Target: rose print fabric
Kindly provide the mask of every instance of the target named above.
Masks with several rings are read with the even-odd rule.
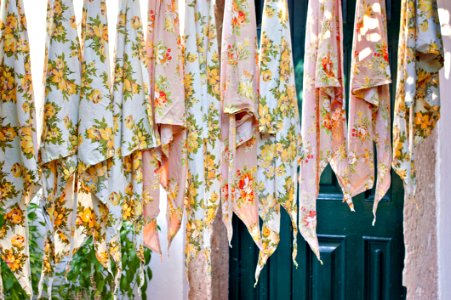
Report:
[[[415,158],[414,147],[427,138],[435,127],[440,117],[439,71],[443,66],[444,61],[442,40],[436,0],[403,0],[401,10],[401,27],[399,41],[397,81],[397,88],[393,129],[393,168],[403,181],[405,190],[407,195],[414,195],[416,187],[415,174]]]
[[[280,237],[280,205],[286,210],[291,218],[293,229],[293,261],[296,266],[297,246],[297,207],[295,197],[297,193],[297,185],[298,149],[300,145],[300,120],[297,103],[292,54],[288,7],[286,0],[266,0],[263,13],[259,60],[260,74],[259,130],[261,134],[258,144],[258,182],[259,214],[263,222],[262,233],[262,248],[260,252],[256,274],[256,281],[267,260],[277,248]]]
[[[0,229],[0,257],[7,265],[27,294],[32,294],[28,239],[27,206],[40,184],[36,153],[35,108],[31,75],[30,60],[30,52],[24,8],[22,0],[1,1],[0,11],[1,15],[0,22],[0,132],[0,208],[3,215],[3,223]]]
[[[156,176],[160,178],[160,182],[167,192],[168,207],[167,216],[169,245],[181,226],[186,189],[187,171],[186,136],[186,121],[183,67],[183,60],[177,0],[165,0],[160,1],[150,2],[149,7],[154,9],[155,13],[150,12],[150,20],[154,23],[152,32],[153,42],[149,44],[153,45],[152,66],[148,67],[153,71],[152,83],[153,87],[153,104],[155,121],[161,141],[160,151],[155,153],[148,165],[149,170],[146,170],[146,176]],[[152,184],[151,193],[147,202],[150,206],[146,208],[146,243],[160,252],[155,220],[158,214],[158,187]]]
[[[223,216],[223,220],[228,232],[229,243],[232,237],[232,214],[234,213],[243,221],[256,244],[260,247],[261,243],[259,220],[258,216],[257,175],[257,140],[258,84],[256,27],[255,8],[254,1],[248,0],[225,0],[221,53],[221,71],[220,75],[221,87],[222,114],[221,119],[221,136],[224,147],[222,162],[222,191],[221,196]]]
[[[80,98],[81,69],[80,58],[80,46],[77,33],[73,5],[71,0],[49,0],[48,4],[47,27],[48,32],[47,39],[45,70],[45,89],[44,120],[40,151],[40,163],[42,168],[44,195],[43,206],[47,213],[46,220],[48,231],[44,257],[43,272],[41,280],[41,293],[45,282],[50,295],[52,284],[52,275],[63,275],[69,265],[73,238],[72,234],[74,227],[76,208],[76,197],[74,193],[77,165],[77,156],[78,136],[77,129]]]
[[[110,174],[109,183],[109,209],[115,217],[122,215],[122,221],[133,225],[134,231],[132,238],[135,245],[138,257],[144,262],[143,249],[144,242],[143,229],[144,184],[143,177],[143,152],[158,146],[153,126],[153,116],[150,98],[149,79],[147,71],[147,64],[144,35],[142,27],[140,5],[139,0],[121,0],[119,4],[119,13],[117,27],[117,39],[113,88],[115,128],[114,144],[115,150],[115,156]],[[121,260],[119,256],[120,246],[118,233],[121,223],[118,219],[109,224],[110,230],[106,238],[109,246],[109,252],[116,262]]]
[[[107,228],[111,225],[110,230],[115,231],[114,243],[117,249],[119,242],[119,230],[121,218],[120,211],[111,206],[113,201],[109,201],[108,188],[108,178],[114,155],[114,109],[112,95],[110,89],[110,72],[108,48],[108,30],[106,4],[104,0],[84,0],[82,24],[82,83],[80,92],[81,96],[79,109],[78,146],[78,194],[76,228],[74,242],[74,249],[78,249],[86,240],[89,236],[93,237],[97,258],[104,267],[110,269],[106,232]],[[111,253],[116,260],[116,264],[120,264],[120,252]]]
[[[143,174],[144,192],[143,196],[144,204],[144,244],[153,251],[162,255],[157,226],[157,218],[160,211],[159,209],[161,172],[162,155],[161,148],[159,147],[143,153]],[[160,6],[159,1],[153,0],[148,0],[148,6],[147,43],[146,47],[147,53],[151,103],[153,111],[155,113],[154,98],[154,73],[155,67],[154,44],[156,25],[156,14]],[[158,128],[155,123],[155,116],[154,114],[153,122],[155,133],[158,140],[158,144],[160,144]]]
[[[376,212],[378,204],[389,188],[391,183],[391,146],[390,123],[390,99],[389,86],[391,79],[388,52],[385,1],[379,0],[357,0],[351,68],[349,116],[348,139],[348,164],[350,188],[349,192],[351,197],[361,193],[373,187],[375,170],[374,161],[374,141],[377,152],[377,181],[373,209],[374,218],[376,218]]]
[[[347,191],[349,181],[344,175],[347,163],[346,156],[346,119],[344,95],[343,72],[342,20],[340,0],[322,0],[320,1],[309,1],[306,32],[302,113],[301,130],[302,140],[300,164],[299,193],[299,229],[302,235],[318,258],[320,254],[316,231],[317,221],[316,202],[319,192],[319,184],[321,174],[327,165],[330,164],[343,191]],[[352,202],[348,199],[348,203],[352,209]]]
[[[219,53],[215,15],[214,16],[216,0],[185,1],[185,22],[183,38],[185,48],[184,53],[184,77],[187,117],[187,134],[188,184],[185,207],[187,215],[185,251],[187,268],[190,261],[199,254],[205,255],[209,264],[210,259],[212,226],[219,206],[220,196],[220,162],[222,149],[220,131],[220,86]]]

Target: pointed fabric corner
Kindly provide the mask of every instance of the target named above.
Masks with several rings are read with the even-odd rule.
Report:
[[[186,134],[186,123],[183,66],[183,56],[180,31],[180,24],[177,0],[166,0],[158,1],[154,0],[149,2],[149,17],[152,24],[149,30],[153,38],[148,44],[153,46],[149,69],[153,71],[152,85],[153,93],[152,105],[154,112],[155,123],[158,129],[161,142],[161,147],[152,154],[145,176],[159,177],[162,185],[166,190],[168,204],[167,208],[168,238],[169,246],[181,227],[186,189],[187,171]],[[150,190],[148,205],[145,209],[146,227],[146,234],[145,238],[150,247],[159,247],[156,219],[159,212],[158,205],[158,188],[155,184]]]
[[[260,252],[255,276],[257,282],[261,271],[269,258],[277,248],[280,238],[280,205],[286,210],[291,219],[293,230],[293,247],[292,258],[296,266],[297,246],[297,205],[295,199],[297,192],[298,168],[298,150],[300,146],[300,120],[296,94],[288,6],[286,0],[266,0],[264,6],[261,32],[259,62],[260,76],[259,129],[261,136],[258,142],[258,185],[259,215],[263,221],[262,234],[262,248]]]
[[[120,228],[122,219],[120,205],[114,201],[114,195],[110,200],[108,188],[109,174],[113,162],[114,150],[114,105],[111,91],[109,45],[106,0],[85,0],[83,6],[81,42],[82,61],[79,115],[78,140],[79,146],[78,151],[77,210],[76,229],[74,235],[74,252],[82,246],[91,235],[93,239],[95,252],[99,262],[111,272],[110,256],[114,261],[120,272]]]
[[[439,71],[444,66],[443,44],[436,0],[403,0],[401,4],[401,17],[398,53],[397,88],[395,102],[395,108],[393,128],[393,168],[403,181],[406,194],[410,197],[415,196],[416,186],[415,147],[430,136],[440,117]]]
[[[184,52],[184,67],[185,91],[187,114],[187,134],[188,184],[185,207],[186,211],[185,256],[186,271],[188,268],[189,262],[201,253],[205,254],[208,265],[208,271],[210,271],[210,257],[212,228],[220,202],[220,164],[221,154],[220,125],[220,102],[219,53],[215,15],[215,0],[206,0],[200,1],[191,0],[185,1]]]
[[[257,48],[255,5],[253,0],[225,0],[221,52],[221,74],[220,72],[222,109],[221,124],[221,137],[224,144],[224,150],[222,156],[222,191],[221,195],[223,218],[228,234],[230,244],[232,236],[232,214],[234,213],[243,221],[256,244],[261,248],[261,239],[258,212],[257,179],[257,135],[258,89]]]
[[[373,207],[374,221],[376,217],[377,206],[390,187],[391,181],[391,136],[390,127],[391,121],[389,84],[391,83],[391,78],[388,49],[385,0],[358,0],[356,4],[356,15],[355,19],[351,66],[348,141],[348,175],[350,186],[349,191],[351,198],[374,187],[375,163],[374,144],[376,145],[377,157],[377,179],[376,190]]]
[[[327,165],[331,166],[345,195],[350,181],[344,176],[347,164],[346,151],[346,119],[343,76],[343,40],[341,4],[341,0],[326,0],[324,1],[309,1],[308,7],[305,49],[303,96],[301,129],[302,141],[300,158],[299,203],[299,230],[319,260],[320,256],[319,247],[316,231],[317,223],[317,214],[316,203],[319,192],[320,177]],[[352,200],[347,198],[348,203],[353,210]]]
[[[0,232],[0,256],[17,279],[20,285],[28,295],[32,296],[31,274],[29,254],[27,207],[40,185],[40,177],[36,154],[37,150],[36,127],[36,116],[30,65],[30,52],[24,7],[22,0],[1,1],[0,36],[0,86],[1,90],[0,113],[0,185],[1,203],[0,208],[3,214],[3,222]]]
[[[44,118],[43,130],[40,149],[40,163],[42,168],[44,193],[43,206],[46,212],[47,238],[48,247],[45,247],[43,271],[40,284],[40,295],[42,296],[44,285],[48,286],[46,296],[51,297],[53,276],[59,281],[55,284],[63,284],[64,276],[69,267],[71,255],[76,212],[76,194],[74,194],[77,165],[77,158],[78,136],[77,130],[80,95],[81,74],[80,47],[77,31],[73,4],[71,0],[49,0],[47,18],[47,42],[45,66],[45,85]]]
[[[140,4],[139,0],[120,0],[119,7],[117,29],[116,51],[113,87],[114,111],[114,140],[115,154],[109,180],[109,198],[112,203],[111,207],[117,215],[121,215],[123,224],[129,226],[133,229],[133,235],[126,238],[133,239],[137,256],[144,264],[144,239],[143,208],[144,204],[143,153],[157,147],[157,141],[153,125],[153,115],[150,100],[149,78],[147,71],[147,62],[144,35],[142,26]],[[114,247],[114,235],[110,235],[110,246]],[[144,276],[143,269],[141,264],[139,276]],[[116,233],[121,228],[118,220],[118,228],[111,232]]]

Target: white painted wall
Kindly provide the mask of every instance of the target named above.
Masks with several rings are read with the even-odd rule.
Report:
[[[165,225],[166,203],[166,195],[162,191],[161,208],[161,213],[158,222],[162,228],[160,233],[162,248],[165,254],[161,258],[156,254],[152,256],[151,265],[153,273],[153,278],[149,285],[148,292],[149,299],[177,300],[187,298],[187,285],[185,280],[184,263],[184,249],[182,233],[184,229],[183,227],[180,232],[173,241],[171,248],[168,254],[166,238],[167,232]],[[37,110],[37,121],[38,132],[40,132],[42,127],[43,98],[44,94],[43,77],[44,58],[46,34],[46,20],[47,0],[24,0],[25,10],[28,23],[29,35],[31,51],[31,64],[35,98]],[[110,46],[110,58],[113,59],[116,33],[115,29],[116,25],[118,8],[118,0],[106,0],[108,11]],[[83,0],[74,0],[75,11],[78,22],[80,23]],[[146,20],[147,0],[141,0],[142,17],[144,24]]]
[[[439,0],[439,10],[445,47],[445,67],[441,74],[441,98],[442,104],[441,113],[441,119],[439,123],[437,153],[437,186],[437,223],[439,278],[439,299],[443,300],[447,300],[451,299],[451,0]]]

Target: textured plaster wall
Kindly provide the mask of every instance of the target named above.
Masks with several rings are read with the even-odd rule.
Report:
[[[438,140],[437,183],[438,215],[437,217],[438,235],[439,286],[439,299],[444,300],[451,299],[451,206],[450,198],[451,194],[451,135],[450,131],[451,125],[451,1],[447,0],[439,0],[440,11],[439,10],[445,49],[445,67],[441,75],[442,118],[439,125],[438,136]]]
[[[438,281],[437,243],[436,226],[436,191],[435,180],[436,144],[437,133],[435,131],[432,135],[416,149],[417,173],[418,187],[415,199],[405,199],[404,210],[404,235],[406,255],[405,258],[405,267],[403,277],[403,284],[407,289],[407,299],[424,299],[430,300],[437,299]]]
[[[451,226],[451,203],[448,198],[451,193],[451,135],[449,129],[451,125],[451,80],[450,76],[451,58],[451,0],[438,0],[440,18],[445,49],[445,67],[441,73],[441,87],[442,113],[438,128],[426,142],[418,147],[417,152],[418,180],[418,192],[415,200],[406,199],[404,211],[404,237],[406,249],[405,267],[403,281],[407,289],[407,299],[439,299],[446,300],[451,299]]]

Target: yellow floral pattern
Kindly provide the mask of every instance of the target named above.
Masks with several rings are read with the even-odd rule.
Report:
[[[183,35],[184,55],[184,81],[187,115],[187,131],[188,185],[185,206],[187,217],[185,240],[186,268],[189,262],[200,253],[206,256],[208,262],[210,263],[212,225],[216,215],[220,200],[220,161],[221,157],[220,122],[220,108],[219,53],[215,15],[214,16],[216,0],[191,0],[185,2],[185,31]]]
[[[260,252],[256,274],[256,282],[267,260],[277,248],[280,238],[280,205],[284,208],[290,216],[293,229],[293,261],[296,266],[297,246],[297,205],[295,199],[297,193],[298,167],[298,156],[300,144],[300,119],[298,109],[295,84],[288,10],[287,0],[266,0],[263,12],[259,59],[260,77],[259,126],[261,136],[258,143],[258,185],[259,215],[263,221],[262,234],[262,248]]]
[[[108,47],[108,32],[107,13],[105,0],[85,0],[84,2],[81,26],[82,32],[82,61],[79,115],[78,138],[78,159],[77,214],[75,226],[73,252],[81,247],[90,236],[92,236],[97,259],[106,268],[111,271],[110,256],[114,260],[120,274],[120,252],[118,247],[120,240],[119,232],[122,219],[120,211],[114,201],[110,200],[108,183],[114,154],[114,106],[111,89]]]
[[[141,19],[141,10],[139,0],[121,0],[119,4],[119,11],[117,27],[117,37],[114,78],[113,85],[114,113],[114,143],[115,155],[109,175],[109,197],[107,227],[106,238],[110,255],[116,262],[120,262],[120,238],[119,233],[122,222],[131,224],[134,232],[132,237],[138,257],[144,263],[144,227],[143,209],[145,205],[143,170],[143,152],[156,147],[158,142],[153,125],[154,116],[152,112],[148,72],[147,71],[148,61],[146,57],[146,48]],[[143,276],[143,265],[141,265],[139,276]]]
[[[30,63],[30,52],[25,14],[22,0],[1,1],[0,16],[0,210],[3,217],[3,223],[0,229],[0,257],[7,265],[27,294],[32,295],[30,262],[29,257],[27,207],[40,185],[40,177],[36,154],[35,108]]]
[[[393,168],[403,181],[405,190],[407,195],[414,195],[416,187],[415,174],[415,147],[430,135],[440,118],[439,73],[444,64],[443,45],[440,29],[436,0],[402,0],[398,59],[397,86],[393,131]]]
[[[71,255],[76,208],[75,186],[77,166],[78,133],[77,129],[80,98],[81,70],[80,49],[73,5],[71,0],[49,0],[47,15],[47,36],[46,57],[44,74],[45,82],[44,119],[40,150],[40,163],[42,168],[44,193],[43,206],[47,212],[46,221],[48,230],[46,242],[52,245],[47,247],[44,256],[45,263],[40,283],[40,292],[42,297],[47,291],[49,298],[52,292],[52,287],[62,283],[63,275],[69,266]],[[50,268],[45,267],[46,263]]]

